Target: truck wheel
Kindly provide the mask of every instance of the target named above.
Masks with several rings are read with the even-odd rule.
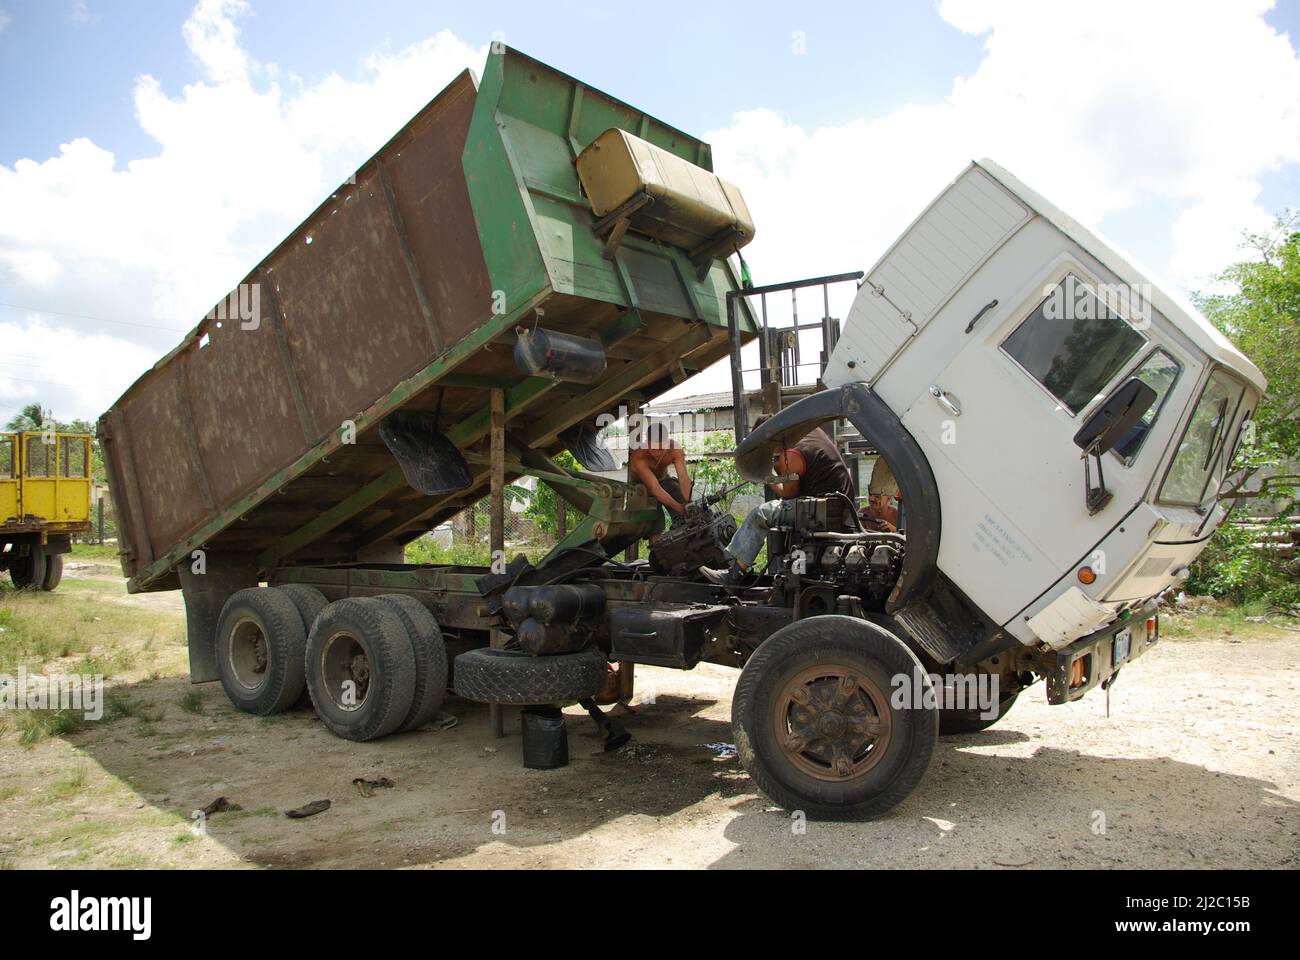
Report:
[[[432,721],[443,701],[447,687],[447,659],[445,646],[440,628],[430,611],[411,596],[400,594],[379,595],[375,599],[388,605],[401,619],[411,642],[415,659],[415,691],[411,708],[396,732],[405,732],[415,730]]]
[[[349,597],[329,604],[315,620],[307,642],[306,661],[307,682],[316,711],[323,723],[337,736],[354,741],[369,741],[393,733],[408,715],[414,698],[416,672],[414,652],[401,618],[385,603]]]
[[[824,615],[798,621],[779,630],[760,645],[744,667],[733,698],[733,731],[739,759],[758,787],[778,804],[820,820],[868,820],[885,812],[910,795],[927,768],[939,730],[932,683],[917,657],[897,637],[875,624],[841,615]],[[920,689],[920,703],[897,706],[894,694],[896,677],[906,677],[909,702]]]
[[[256,715],[268,715],[282,712],[293,706],[301,695],[304,684],[303,660],[306,636],[298,611],[289,597],[276,588],[253,587],[237,591],[223,605],[216,632],[216,659],[222,686],[233,705],[242,711]]]
[[[522,705],[534,705],[567,703],[593,696],[604,687],[608,668],[605,656],[594,648],[574,653],[533,657],[521,651],[479,647],[455,657],[454,681],[456,694],[465,699],[487,703]]]
[[[992,726],[998,722],[1007,714],[1018,698],[1018,692],[1000,700],[996,716],[989,718],[980,717],[980,710],[940,710],[940,735],[945,736],[974,733],[979,732]]]
[[[304,625],[304,632],[309,633],[316,617],[325,609],[329,602],[322,592],[314,587],[304,584],[280,584],[273,587],[288,596],[297,609]]]
[[[303,622],[305,636],[309,634],[316,617],[330,602],[317,588],[304,584],[277,584],[275,588],[286,594],[296,607]],[[303,690],[294,705],[294,709],[311,707],[310,693],[304,680]]]
[[[32,544],[28,556],[15,558],[10,568],[10,575],[15,587],[19,589],[36,589],[41,587],[45,578],[48,558],[43,546]]]
[[[48,592],[54,590],[61,581],[63,573],[63,556],[59,554],[51,554],[46,559],[46,570],[41,585],[42,590]]]

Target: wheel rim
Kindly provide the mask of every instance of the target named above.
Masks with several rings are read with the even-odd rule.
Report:
[[[232,675],[240,686],[249,690],[256,690],[266,682],[269,647],[262,627],[256,620],[246,617],[237,621],[232,630],[228,657]]]
[[[322,646],[320,656],[321,674],[327,695],[338,708],[345,711],[354,711],[361,708],[367,696],[371,678],[370,661],[366,649],[356,636],[347,631],[338,631],[328,637]]]
[[[823,781],[843,782],[862,775],[876,765],[884,754],[891,738],[891,723],[888,699],[876,683],[858,668],[837,664],[823,664],[803,670],[786,682],[779,692],[774,719],[777,744],[788,761],[803,773]]]

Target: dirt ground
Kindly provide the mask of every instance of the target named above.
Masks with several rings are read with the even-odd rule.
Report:
[[[112,594],[95,602],[140,605],[178,618],[167,649],[148,674],[113,680],[114,694],[130,703],[129,712],[23,748],[11,729],[0,737],[0,865],[14,868],[56,866],[293,867],[719,867],[1054,867],[1294,868],[1300,864],[1300,632],[1267,629],[1249,638],[1169,638],[1128,669],[1111,693],[1109,718],[1102,692],[1069,706],[1047,707],[1040,685],[1027,692],[999,726],[979,734],[941,740],[926,778],[911,797],[882,820],[856,824],[799,824],[756,792],[736,760],[708,745],[730,743],[730,700],[735,671],[704,665],[689,673],[640,668],[634,712],[619,715],[635,737],[629,747],[609,755],[582,710],[569,710],[570,765],[556,771],[529,771],[521,766],[517,716],[509,715],[507,738],[491,738],[485,707],[452,699],[444,705],[459,723],[359,745],[332,737],[307,710],[259,720],[231,709],[217,684],[187,684],[179,593],[129,598]],[[212,815],[199,833],[189,815],[221,795],[243,809]],[[289,820],[282,811],[319,799],[332,800],[330,810],[308,819]],[[364,798],[351,781],[383,776],[395,784]]]

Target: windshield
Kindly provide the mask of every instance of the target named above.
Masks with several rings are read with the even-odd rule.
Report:
[[[1236,416],[1244,391],[1242,383],[1220,368],[1212,375],[1197,403],[1161,489],[1159,499],[1170,503],[1198,506],[1217,493],[1228,465],[1229,428]]]

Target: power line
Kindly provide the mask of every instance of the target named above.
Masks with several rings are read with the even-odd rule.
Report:
[[[169,331],[175,333],[184,333],[189,331],[183,328],[117,320],[90,315],[52,310],[28,305],[0,302],[0,307],[6,307],[17,310],[26,310],[38,313],[117,324],[136,327]]]

